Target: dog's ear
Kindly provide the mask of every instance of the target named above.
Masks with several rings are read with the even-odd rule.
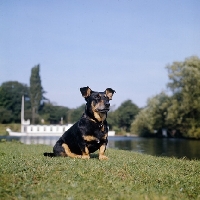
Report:
[[[80,88],[81,93],[84,98],[88,98],[86,97],[90,96],[92,90],[87,86],[88,87],[84,87]]]
[[[112,97],[113,95],[116,91],[111,88],[108,88],[105,90],[106,96],[110,99],[108,100],[112,100]]]

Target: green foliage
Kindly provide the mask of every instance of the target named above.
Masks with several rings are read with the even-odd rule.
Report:
[[[171,66],[167,66],[169,74],[169,78],[171,82],[169,82],[168,86],[173,93],[174,103],[169,110],[169,115],[173,116],[174,111],[177,116],[178,122],[177,120],[177,125],[178,129],[182,132],[185,137],[191,137],[200,138],[200,134],[198,130],[200,125],[200,59],[197,57],[191,57],[182,62],[174,62]],[[195,132],[197,134],[191,134]]]
[[[20,117],[21,107],[21,103],[22,95],[28,97],[28,90],[29,90],[27,85],[20,83],[16,81],[10,81],[2,84],[0,88],[0,123],[9,123],[14,122],[19,123],[21,119]]]
[[[126,100],[128,101],[123,102],[119,108],[118,108],[116,112],[117,112],[117,120],[116,120],[119,127],[123,130],[127,132],[131,131],[130,130],[130,127],[133,120],[138,113],[139,112],[139,108],[133,103],[132,102],[131,100]]]
[[[31,71],[30,84],[30,98],[32,114],[32,124],[36,123],[35,122],[35,116],[38,111],[41,104],[41,102],[43,98],[44,91],[41,84],[41,80],[39,72],[40,72],[40,66],[38,65],[34,67],[33,67]]]
[[[61,117],[63,120],[63,124],[68,123],[68,116],[69,108],[61,106],[56,106],[52,104],[50,102],[48,103],[44,103],[42,107],[41,107],[39,112],[40,116],[40,119],[44,119],[45,124],[46,123],[55,124],[59,124],[61,121]]]
[[[85,104],[82,104],[82,105],[78,107],[75,109],[73,109],[69,110],[68,115],[68,122],[70,123],[74,123],[80,119],[83,114],[85,110]]]
[[[10,110],[8,110],[4,107],[0,107],[0,123],[4,123],[2,124],[7,123],[8,123],[12,122],[13,118],[12,117],[12,111]]]
[[[150,116],[147,108],[143,108],[145,109],[142,109],[136,117],[132,124],[131,125],[131,133],[134,134],[141,136],[148,136],[149,134],[153,133],[153,129],[152,124],[153,124],[152,120],[151,115]]]
[[[131,100],[127,100],[121,104],[118,109],[112,112],[108,113],[108,123],[111,128],[114,128],[122,133],[125,132],[129,132],[130,130],[131,124],[137,114],[138,114],[139,110],[138,106],[133,103],[132,102]]]
[[[194,138],[200,139],[200,127],[197,128],[197,126],[192,126],[188,131],[188,133],[189,137]]]
[[[175,62],[171,65],[167,66],[169,79],[168,88],[172,91],[172,95],[170,97],[162,93],[148,100],[147,106],[136,118],[132,125],[131,131],[136,133],[142,135],[146,132],[153,133],[153,129],[158,130],[163,128],[167,128],[172,130],[176,130],[181,133],[185,137],[200,138],[200,133],[199,129],[200,125],[200,59],[197,57],[191,57],[182,62]]]
[[[108,124],[110,130],[113,130],[117,132],[120,132],[120,129],[117,123],[117,119],[116,112],[117,114],[116,110],[114,111],[109,111],[107,116],[107,120]]]
[[[131,132],[141,136],[148,136],[152,134],[155,134],[155,130],[160,130],[158,129],[166,128],[167,124],[166,126],[165,120],[167,115],[167,109],[169,105],[170,101],[170,98],[163,92],[154,97],[149,99],[147,103],[147,106],[143,109],[140,112],[136,117],[136,118],[131,125]]]
[[[26,145],[16,142],[0,142],[0,199],[74,199],[78,200],[91,199],[118,199],[122,200],[143,199],[183,200],[190,199],[200,199],[199,189],[200,181],[199,177],[200,171],[200,161],[161,157],[156,157],[132,152],[109,149],[105,152],[109,159],[108,161],[99,161],[97,153],[92,154],[91,159],[87,160],[66,158],[48,158],[43,156],[43,152],[48,151],[52,151],[52,147],[43,145]]]

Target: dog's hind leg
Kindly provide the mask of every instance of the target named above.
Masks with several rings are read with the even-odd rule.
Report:
[[[86,146],[83,152],[82,150],[82,154],[81,158],[84,159],[89,159],[90,158],[89,151],[87,147]]]
[[[72,158],[81,158],[82,156],[81,155],[77,155],[77,154],[71,152],[71,151],[66,143],[63,143],[62,146],[64,148],[66,155]]]
[[[102,144],[99,149],[99,160],[107,160],[108,158],[108,157],[104,155],[106,148],[106,144]]]

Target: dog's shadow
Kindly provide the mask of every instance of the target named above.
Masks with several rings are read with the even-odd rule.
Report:
[[[99,154],[97,153],[94,153],[90,154],[90,159],[99,159]]]

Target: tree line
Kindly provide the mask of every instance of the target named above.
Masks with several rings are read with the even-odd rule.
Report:
[[[13,123],[21,123],[21,106],[22,96],[24,96],[25,103],[24,106],[25,111],[24,114],[26,120],[30,119],[32,124],[64,124],[73,123],[77,121],[82,115],[85,109],[85,104],[73,109],[63,106],[56,105],[49,100],[45,96],[45,91],[42,86],[40,74],[40,65],[36,65],[31,69],[30,84],[29,86],[25,84],[21,83],[17,81],[10,81],[2,83],[0,87],[0,123],[6,124]],[[119,132],[125,132],[130,131],[130,126],[136,114],[138,113],[139,109],[131,100],[127,100],[117,109],[114,111],[113,109],[109,114],[108,121],[110,128],[115,130]]]
[[[200,138],[200,59],[195,56],[186,58],[183,62],[174,62],[166,67],[168,73],[169,81],[167,85],[166,92],[162,92],[147,100],[147,106],[140,108],[130,100],[125,101],[116,109],[111,109],[108,115],[108,122],[110,129],[114,130],[118,133],[126,133],[135,134],[141,136],[157,136],[162,135],[162,130],[166,129],[169,137],[179,137]],[[31,69],[30,86],[16,81],[10,81],[3,83],[0,87],[0,123],[20,123],[21,101],[22,94],[25,98],[25,119],[31,119],[32,124],[39,123],[51,124],[66,123],[74,123],[80,118],[85,108],[85,104],[73,109],[67,107],[55,105],[45,97],[45,92],[41,84],[40,72],[40,66],[37,65]]]

